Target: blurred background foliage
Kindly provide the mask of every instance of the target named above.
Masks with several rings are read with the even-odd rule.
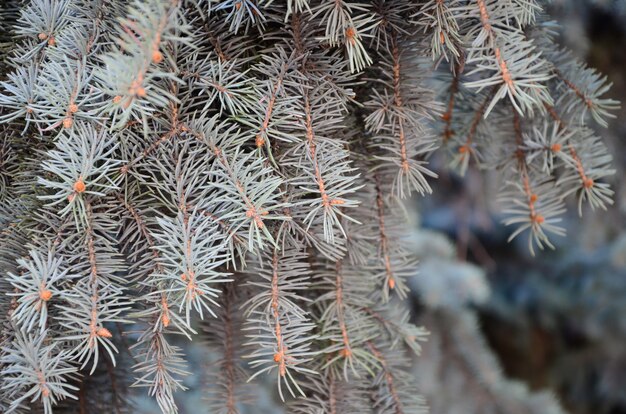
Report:
[[[612,150],[616,171],[612,184],[615,191],[615,205],[607,211],[585,214],[586,220],[579,221],[573,212],[566,220],[567,238],[555,238],[556,251],[542,251],[535,257],[530,257],[523,240],[507,244],[508,230],[502,226],[489,201],[490,178],[470,169],[463,179],[439,170],[443,178],[435,183],[433,196],[418,201],[422,227],[445,234],[454,244],[456,257],[462,262],[472,263],[484,270],[486,275],[485,298],[468,308],[476,311],[481,332],[502,368],[504,376],[521,382],[531,390],[552,390],[565,411],[575,414],[626,414],[626,183],[623,178],[626,165],[626,108],[623,103],[626,96],[626,1],[554,0],[549,13],[562,26],[561,41],[580,58],[606,75],[613,84],[609,96],[622,102],[621,108],[607,130],[598,131]],[[441,343],[430,341],[417,365],[424,373],[417,373],[421,388],[427,387],[431,370],[427,365]],[[434,279],[441,270],[422,262],[420,278],[429,272]],[[443,410],[433,406],[435,413],[462,413],[451,405]],[[425,325],[432,330],[432,324],[425,320]]]

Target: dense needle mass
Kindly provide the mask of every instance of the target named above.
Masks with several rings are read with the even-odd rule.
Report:
[[[180,342],[200,335],[219,357],[209,367],[210,406],[217,412],[236,413],[254,400],[249,382],[269,373],[274,377],[279,395],[292,412],[419,413],[427,406],[412,387],[409,358],[427,337],[427,331],[413,324],[403,301],[418,267],[409,242],[401,201],[413,195],[430,193],[437,176],[428,163],[437,150],[462,174],[470,165],[500,170],[505,223],[515,226],[511,238],[526,233],[531,251],[551,245],[552,236],[565,234],[559,223],[569,195],[594,208],[606,208],[613,195],[604,178],[613,173],[605,144],[585,124],[589,118],[604,126],[618,104],[603,97],[608,88],[605,79],[558,47],[538,1],[500,0],[451,1],[237,0],[12,0],[0,6],[2,42],[0,52],[0,167],[1,279],[0,412],[20,412],[31,406],[44,412],[103,411],[95,386],[104,384],[115,412],[128,411],[127,386],[144,387],[165,414],[179,412],[174,395],[185,390],[184,379],[191,371]]]

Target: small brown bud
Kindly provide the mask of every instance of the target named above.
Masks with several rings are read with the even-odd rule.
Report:
[[[78,105],[74,103],[73,103],[71,104],[70,104],[68,109],[71,114],[78,112]]]
[[[113,103],[118,104],[122,99],[123,98],[119,95],[116,95],[113,99]]]
[[[352,40],[356,35],[356,29],[353,27],[348,27],[350,28],[346,29],[345,34],[346,38]]]
[[[72,127],[73,123],[73,119],[70,117],[66,117],[62,122],[63,127],[67,129],[71,127]]]
[[[258,148],[262,147],[265,143],[265,139],[260,135],[262,134],[257,134],[256,136],[255,143],[257,147]]]
[[[163,60],[163,55],[160,51],[156,50],[152,53],[152,62],[156,64],[161,63]]]
[[[38,39],[42,41],[47,39],[48,37],[48,35],[42,32],[38,34]]]
[[[83,178],[79,178],[74,184],[73,187],[75,192],[76,191],[78,193],[83,193],[86,189],[86,185],[82,179]]]
[[[40,291],[39,295],[40,299],[46,302],[50,300],[52,296],[52,292],[49,290],[45,289],[41,291]]]
[[[112,338],[112,336],[111,332],[107,329],[103,327],[100,327],[96,332],[97,335],[101,337],[108,338]]]

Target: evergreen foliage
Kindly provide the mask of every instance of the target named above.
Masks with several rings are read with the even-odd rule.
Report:
[[[387,0],[365,1],[321,0],[256,1],[248,0],[9,0],[0,5],[0,214],[1,412],[133,412],[126,384],[145,389],[164,413],[178,413],[175,395],[185,390],[184,378],[192,372],[179,341],[201,337],[220,357],[208,370],[211,412],[238,413],[255,403],[250,382],[271,374],[288,411],[300,413],[420,413],[428,405],[415,389],[410,368],[429,332],[413,323],[404,300],[417,267],[401,202],[414,194],[429,194],[436,175],[428,166],[435,150],[447,155],[451,167],[463,173],[470,164],[500,171],[502,208],[514,238],[525,233],[530,251],[552,246],[551,237],[565,234],[559,225],[568,197],[602,210],[613,202],[606,178],[613,173],[610,153],[587,122],[605,126],[619,103],[606,98],[607,80],[560,48],[538,0]],[[429,324],[437,341],[447,326],[481,351],[472,317],[432,308]],[[493,384],[491,394],[509,385]]]

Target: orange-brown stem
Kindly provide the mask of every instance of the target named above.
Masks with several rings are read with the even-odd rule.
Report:
[[[501,49],[494,44],[493,49],[494,55],[498,64],[503,82],[507,85],[512,94],[514,92],[514,81],[510,72],[507,62],[502,56]],[[477,4],[479,9],[481,24],[482,22],[483,27],[488,33],[489,38],[492,43],[495,43],[496,35],[491,24],[490,19],[489,11],[485,0],[477,0]]]
[[[275,249],[272,258],[272,270],[271,293],[271,302],[272,314],[274,318],[275,328],[275,333],[277,344],[277,351],[274,356],[274,360],[278,365],[280,375],[284,377],[286,373],[286,365],[288,357],[286,354],[287,348],[283,341],[282,328],[280,323],[279,304],[279,297],[280,293],[278,284],[279,280],[278,266],[279,264],[278,250]]]
[[[336,277],[335,284],[336,292],[337,314],[338,321],[342,336],[343,348],[339,353],[346,358],[351,357],[352,353],[347,327],[345,320],[344,311],[343,283],[342,270],[342,260],[337,260],[335,267]]]
[[[403,405],[398,393],[394,379],[393,373],[389,366],[387,361],[383,354],[376,348],[372,342],[368,342],[368,345],[374,356],[378,359],[381,364],[386,384],[390,395],[394,405],[394,414],[404,414]]]
[[[313,127],[311,109],[308,92],[305,92],[304,97],[305,125],[306,131],[306,135],[310,157],[313,163],[315,180],[316,180],[322,201],[322,205],[326,208],[328,208],[332,205],[339,204],[341,200],[335,200],[330,198],[326,191],[325,184],[316,155],[316,146],[315,135]]]
[[[391,259],[389,249],[389,242],[385,225],[384,198],[380,181],[380,177],[375,172],[374,176],[376,193],[376,201],[379,229],[379,233],[381,252],[385,268],[386,282],[390,289],[395,288],[395,280],[392,268]]]
[[[263,136],[268,130],[270,121],[272,116],[277,96],[283,81],[285,75],[286,69],[285,65],[283,65],[280,73],[273,86],[272,90],[265,113],[264,119],[260,129],[256,136],[255,142],[257,147],[262,147],[265,143]]]
[[[401,61],[400,52],[398,44],[397,33],[393,32],[392,39],[392,61],[393,81],[394,103],[398,111],[401,111],[403,106],[403,101],[401,89]],[[403,117],[399,115],[398,120],[398,137],[400,149],[400,155],[401,167],[404,172],[408,172],[409,166],[408,154]]]

